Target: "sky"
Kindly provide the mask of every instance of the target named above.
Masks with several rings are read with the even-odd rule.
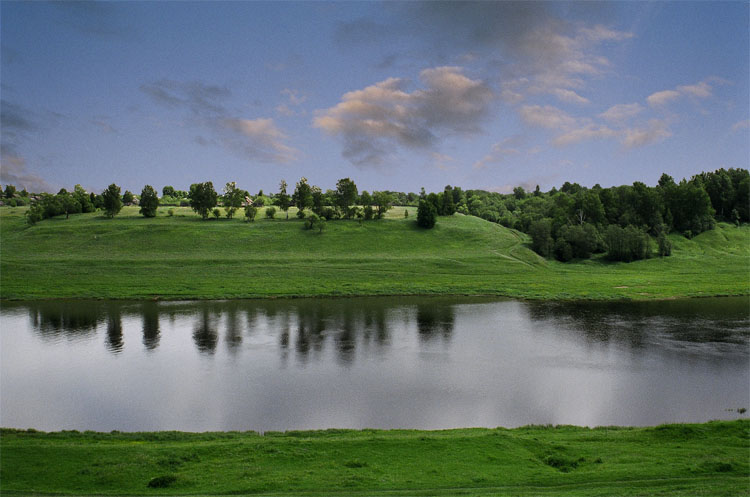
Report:
[[[748,167],[750,160],[750,2],[630,2],[25,2],[1,1],[0,6],[0,137],[0,181],[33,191],[55,191],[78,184],[97,193],[113,182],[137,194],[148,183],[160,191],[167,184],[186,191],[193,182],[212,181],[218,192],[230,180],[249,192],[276,192],[282,179],[293,186],[302,176],[324,189],[334,189],[337,179],[350,177],[361,190],[440,191],[447,185],[509,193],[515,186],[546,191],[567,181],[606,187],[642,181],[653,186],[664,172],[678,180],[723,167]]]

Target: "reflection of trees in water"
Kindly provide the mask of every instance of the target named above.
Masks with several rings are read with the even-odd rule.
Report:
[[[218,334],[212,321],[211,310],[207,305],[202,305],[195,317],[196,322],[193,334],[193,339],[198,350],[202,353],[212,354],[215,352],[218,340]]]
[[[107,335],[106,346],[109,351],[115,354],[121,353],[124,345],[123,339],[122,322],[119,304],[109,304],[107,307]]]
[[[434,304],[418,304],[416,317],[417,321],[417,327],[420,341],[425,342],[433,341],[435,338],[440,337],[447,342],[451,339],[454,326],[455,316],[453,306],[443,302],[437,302]]]
[[[32,327],[43,339],[56,340],[62,338],[83,338],[95,335],[97,325],[104,320],[106,313],[101,303],[42,302],[29,304],[29,314]]]
[[[143,345],[149,350],[153,350],[158,347],[160,339],[159,322],[159,308],[157,302],[144,302],[141,306],[140,310],[142,318]]]
[[[580,303],[528,302],[525,307],[531,319],[540,323],[545,322],[557,329],[562,328],[583,337],[590,343],[622,343],[633,349],[641,349],[647,347],[671,347],[682,344],[690,347],[710,343],[724,349],[738,344],[747,347],[746,335],[749,322],[747,308],[737,299],[689,299],[676,301],[642,302],[584,302]]]
[[[225,340],[228,350],[233,353],[237,351],[242,342],[242,327],[240,317],[240,309],[238,303],[228,303],[226,310],[226,317],[225,321],[226,325],[225,336]]]

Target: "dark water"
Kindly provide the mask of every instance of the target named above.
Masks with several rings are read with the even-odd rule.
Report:
[[[750,301],[746,298],[707,299],[650,303],[570,304],[447,298],[365,298],[359,299],[184,302],[73,302],[3,303],[0,313],[0,426],[49,430],[277,430],[329,428],[428,428],[516,426],[528,424],[638,425],[740,418],[737,408],[750,408]]]

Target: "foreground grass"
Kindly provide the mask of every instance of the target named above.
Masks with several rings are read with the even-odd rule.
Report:
[[[387,219],[359,224],[355,221],[330,221],[322,234],[303,229],[292,208],[289,219],[265,220],[261,211],[255,223],[246,223],[239,219],[202,221],[187,208],[174,208],[174,217],[161,208],[156,218],[144,219],[132,206],[110,221],[98,213],[46,220],[32,227],[24,224],[24,208],[0,208],[0,299],[94,298],[164,298],[168,299],[425,294],[480,294],[537,299],[656,299],[697,296],[750,294],[750,228],[724,224],[691,240],[672,234],[673,256],[629,263],[608,263],[601,258],[566,264],[541,259],[529,249],[526,235],[474,217],[458,215],[440,219],[433,231],[416,228],[414,208],[404,220],[404,208],[392,209]]]
[[[468,429],[441,431],[370,430],[356,431],[338,430],[257,434],[253,433],[112,433],[74,432],[46,433],[5,430],[1,432],[2,464],[0,471],[3,495],[33,494],[100,495],[202,494],[347,495],[619,495],[749,495],[750,420],[638,428],[527,427],[514,429]],[[169,486],[150,489],[149,482],[160,477]]]

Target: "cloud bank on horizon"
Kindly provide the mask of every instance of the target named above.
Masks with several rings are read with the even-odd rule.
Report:
[[[236,182],[245,188],[274,190],[282,177],[290,183],[303,176],[327,189],[340,177],[352,177],[364,189],[439,190],[446,184],[500,191],[519,185],[540,185],[545,190],[564,181],[608,185],[644,181],[654,183],[663,171],[678,178],[721,167],[748,167],[750,153],[749,110],[748,4],[700,2],[672,4],[525,2],[282,3],[132,3],[62,2],[53,4],[2,3],[2,73],[0,181],[35,191],[52,191],[78,182],[95,191],[114,181],[136,192],[145,184],[185,188],[194,181]]]

